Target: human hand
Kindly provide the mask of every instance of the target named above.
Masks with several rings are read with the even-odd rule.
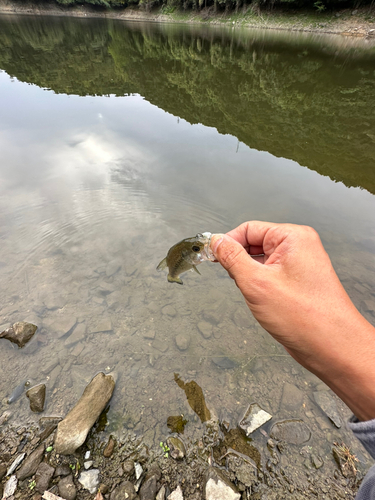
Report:
[[[211,240],[211,248],[216,258],[236,282],[254,316],[265,329],[301,364],[317,375],[328,384],[342,397],[342,392],[336,379],[358,372],[358,366],[366,362],[373,364],[375,353],[375,330],[360,314],[354,306],[340,282],[316,231],[309,227],[289,224],[277,224],[265,222],[253,221],[244,223],[226,235],[214,235]],[[260,257],[250,257],[256,254],[265,254]]]

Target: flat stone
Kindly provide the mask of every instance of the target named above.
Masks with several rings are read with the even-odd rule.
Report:
[[[129,481],[125,481],[115,488],[111,494],[110,499],[111,500],[135,500],[139,498],[134,488],[133,484]]]
[[[217,366],[222,369],[232,369],[236,367],[237,366],[237,362],[225,356],[217,356],[219,357],[214,357],[212,358],[212,362]]]
[[[291,411],[293,411],[301,408],[302,406],[304,396],[303,392],[294,385],[286,382],[283,387],[283,391],[281,401],[281,405],[280,403],[281,408]]]
[[[13,495],[17,488],[18,481],[16,476],[14,475],[12,476],[11,476],[5,484],[3,494],[3,498],[7,499]]]
[[[122,261],[121,261],[118,259],[116,259],[107,264],[105,271],[107,277],[110,277],[119,272],[122,266]]]
[[[163,485],[160,489],[156,496],[156,499],[154,500],[165,500],[165,486]]]
[[[181,333],[175,337],[175,341],[177,346],[179,350],[183,351],[188,349],[190,345],[191,339],[190,335],[189,335]]]
[[[78,342],[82,341],[85,339],[86,333],[86,327],[85,323],[79,323],[74,329],[67,339],[65,340],[64,345],[69,348]]]
[[[113,330],[112,325],[111,319],[109,318],[102,318],[94,325],[89,328],[89,333],[99,333],[110,332]]]
[[[0,338],[4,338],[16,344],[21,348],[28,343],[35,333],[38,327],[30,323],[24,322],[17,322],[11,327],[4,331],[0,333]]]
[[[100,482],[99,477],[99,472],[101,472],[97,469],[92,469],[88,471],[83,471],[80,475],[78,480],[82,486],[86,489],[92,494],[96,493],[98,487]]]
[[[44,453],[45,448],[44,444],[42,444],[28,456],[17,473],[17,478],[21,481],[35,474],[38,468],[38,467],[42,460]]]
[[[59,494],[66,500],[75,500],[77,494],[77,490],[74,484],[72,475],[71,474],[65,477],[64,477],[59,481],[58,486]]]
[[[153,340],[155,337],[155,330],[148,330],[143,333],[143,338]]]
[[[167,341],[163,341],[156,339],[152,342],[152,347],[153,347],[161,352],[165,352],[169,349],[169,345]]]
[[[13,474],[13,473],[21,463],[25,457],[27,453],[23,453],[16,457],[16,458],[12,463],[7,471],[6,475],[9,476]]]
[[[65,335],[71,331],[76,324],[77,320],[77,318],[76,317],[68,316],[63,316],[54,319],[50,327],[50,329],[54,332],[56,337],[59,338],[63,337]],[[47,326],[44,323],[43,324],[43,326]]]
[[[209,323],[205,321],[199,321],[197,327],[199,328],[198,329],[204,338],[207,339],[211,338],[213,329],[212,324]]]
[[[342,422],[338,410],[336,402],[334,398],[329,391],[318,391],[313,393],[314,400],[323,411],[334,424],[337,428],[341,428]]]
[[[271,419],[273,415],[271,415],[260,407],[257,403],[254,403],[249,406],[242,419],[239,423],[239,426],[245,433],[248,436],[253,432]]]
[[[183,494],[180,486],[179,486],[166,498],[169,500],[183,500]]]
[[[176,460],[180,460],[184,458],[186,454],[186,450],[184,445],[182,441],[179,438],[175,437],[169,437],[167,440],[167,444],[170,449],[170,453],[169,451],[170,456]]]
[[[177,313],[176,312],[175,308],[171,305],[168,305],[162,308],[162,314],[171,317],[175,317]]]
[[[73,454],[75,450],[84,443],[88,433],[111,398],[115,386],[115,382],[112,376],[99,373],[92,380],[85,389],[83,394],[76,405],[58,425],[55,441],[55,452],[66,455]]]
[[[35,474],[35,480],[36,484],[35,489],[42,494],[48,489],[51,480],[54,474],[55,469],[45,462],[41,462],[39,465]]]
[[[290,420],[285,420],[277,423],[272,426],[270,433],[270,437],[279,441],[285,441],[286,443],[297,444],[301,444],[307,442],[311,436],[311,432],[305,423],[301,420],[295,419]]]
[[[64,307],[66,303],[66,301],[63,297],[59,296],[55,296],[49,295],[45,297],[44,302],[45,307],[50,310],[60,309]]]
[[[45,384],[39,384],[31,388],[26,392],[26,396],[29,398],[31,411],[35,413],[39,413],[43,411],[44,407],[46,392],[46,388]]]
[[[205,500],[239,500],[241,496],[232,483],[226,478],[222,472],[217,469],[210,467],[207,474],[205,489]]]
[[[313,454],[311,456],[311,462],[313,466],[317,469],[321,468],[324,464],[324,463],[323,459],[320,456]]]

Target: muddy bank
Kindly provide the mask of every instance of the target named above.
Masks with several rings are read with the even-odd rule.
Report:
[[[328,13],[317,13],[270,11],[255,12],[249,7],[237,13],[232,12],[226,13],[215,13],[213,9],[203,9],[198,12],[190,11],[166,13],[162,8],[153,9],[150,13],[140,9],[130,7],[122,9],[97,9],[87,6],[64,7],[53,3],[44,4],[24,3],[20,4],[10,0],[0,0],[0,14],[53,15],[53,16],[94,17],[125,20],[130,21],[145,21],[149,22],[205,24],[235,27],[240,27],[270,29],[320,33],[339,34],[347,36],[375,38],[375,10],[370,8],[356,9],[347,9],[340,11]]]

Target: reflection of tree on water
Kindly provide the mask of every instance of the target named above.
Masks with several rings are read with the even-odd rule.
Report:
[[[188,402],[190,406],[200,419],[202,423],[210,420],[211,416],[210,412],[206,405],[205,400],[202,389],[195,381],[191,381],[185,384],[181,379],[178,374],[175,373],[174,376],[175,381],[181,389],[183,389],[186,395]]]
[[[360,186],[375,193],[374,159],[375,123],[373,108],[375,93],[373,67],[366,59],[341,59],[325,45],[325,54],[310,42],[294,44],[280,43],[275,39],[257,35],[237,39],[208,30],[196,33],[183,31],[162,32],[149,26],[132,28],[120,23],[97,20],[86,21],[69,19],[57,20],[25,19],[15,22],[1,20],[0,39],[0,67],[21,80],[68,94],[91,95],[138,93],[157,106],[190,122],[215,127],[220,133],[233,135],[252,148],[290,159],[350,186]]]

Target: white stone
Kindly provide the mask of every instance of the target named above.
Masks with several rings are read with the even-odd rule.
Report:
[[[257,429],[272,418],[272,415],[271,415],[260,407],[257,403],[254,403],[249,406],[243,418],[239,423],[239,427],[244,430],[247,436],[248,436]]]
[[[180,486],[179,486],[166,498],[169,500],[183,500],[183,496],[182,491]]]
[[[240,495],[241,494],[237,493],[224,482],[220,480],[216,483],[211,477],[206,484],[206,500],[240,500]]]
[[[138,480],[140,478],[143,472],[143,469],[140,463],[136,462],[134,463],[136,478]]]
[[[3,495],[3,499],[7,499],[9,497],[13,495],[17,488],[17,485],[18,481],[16,476],[14,475],[9,478],[9,479],[6,483],[4,489]]]
[[[84,462],[84,467],[87,471],[93,464],[93,461],[91,460]]]
[[[156,500],[165,500],[165,486],[163,485],[160,489],[157,495],[156,496]]]
[[[84,459],[87,460],[91,457],[90,456],[91,452],[89,451],[87,451],[84,456]]]
[[[7,472],[6,476],[10,476],[16,469],[23,460],[26,455],[26,453],[23,453],[17,457],[13,462],[9,468]]]
[[[80,474],[79,481],[85,489],[86,489],[92,494],[96,493],[98,487],[100,482],[99,479],[99,470],[97,469],[93,469],[88,471],[84,471]]]

